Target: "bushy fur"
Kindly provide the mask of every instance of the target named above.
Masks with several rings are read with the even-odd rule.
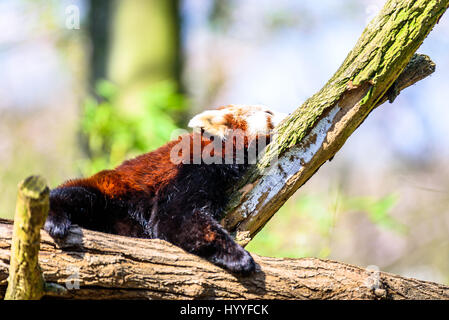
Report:
[[[227,202],[226,192],[244,173],[248,167],[248,163],[218,164],[195,164],[173,163],[170,159],[170,149],[181,140],[175,140],[156,150],[125,162],[113,170],[102,171],[88,178],[68,181],[50,192],[50,211],[45,226],[50,235],[56,238],[65,238],[71,224],[76,224],[89,229],[121,235],[144,238],[159,238],[170,242],[189,252],[204,258],[232,272],[243,274],[249,274],[255,270],[255,263],[251,255],[233,240],[217,221],[221,218],[225,206]],[[237,115],[235,109],[229,108],[229,112],[225,112],[225,125],[247,129],[248,124],[242,118],[242,114]],[[198,133],[191,133],[188,138],[192,140],[199,134],[202,148],[217,139],[222,139],[226,137],[212,137]],[[248,146],[246,142],[244,148]]]

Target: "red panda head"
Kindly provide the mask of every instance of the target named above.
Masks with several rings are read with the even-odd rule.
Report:
[[[201,113],[191,119],[188,126],[194,128],[199,128],[207,134],[213,136],[226,140],[226,137],[236,131],[242,131],[247,137],[254,138],[258,136],[269,135],[274,127],[278,125],[286,116],[286,114],[272,111],[264,106],[230,105],[217,108],[216,110],[208,110]]]

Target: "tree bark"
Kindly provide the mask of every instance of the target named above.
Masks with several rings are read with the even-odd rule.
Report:
[[[234,190],[222,224],[229,230],[235,232],[235,237],[243,246],[251,240],[294,192],[308,180],[327,160],[331,159],[357,127],[361,124],[371,111],[388,97],[393,101],[396,86],[391,87],[410,61],[415,52],[449,6],[449,0],[388,0],[379,14],[368,25],[362,35],[341,66],[334,75],[322,89],[308,100],[277,127],[273,140],[267,147],[264,155]]]
[[[43,231],[39,258],[44,277],[48,284],[53,290],[46,293],[48,297],[84,299],[449,299],[449,287],[435,283],[406,278],[382,272],[375,271],[333,261],[312,258],[298,259],[283,259],[254,256],[259,268],[255,275],[247,278],[239,278],[208,262],[162,240],[147,240],[130,238],[91,231],[72,226],[67,241],[59,245]],[[10,244],[13,228],[11,222],[0,220],[0,297],[4,293],[8,271]]]

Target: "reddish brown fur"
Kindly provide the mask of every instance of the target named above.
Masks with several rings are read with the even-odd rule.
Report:
[[[140,156],[131,160],[126,161],[115,169],[102,171],[88,178],[67,181],[60,187],[79,186],[96,188],[104,194],[112,198],[119,197],[131,191],[141,191],[153,193],[158,189],[169,183],[173,180],[177,173],[177,166],[170,161],[170,150],[174,144],[178,142],[177,140],[169,143],[152,152]]]
[[[204,238],[207,242],[211,242],[215,240],[216,238],[216,233],[213,231],[209,225],[207,225],[205,230],[204,231]]]
[[[106,195],[113,199],[121,196],[130,192],[140,191],[154,194],[159,189],[170,183],[174,178],[178,171],[178,164],[173,163],[170,158],[170,150],[177,144],[181,142],[181,136],[178,139],[170,142],[154,151],[140,156],[125,162],[113,170],[103,170],[88,178],[74,180],[70,180],[61,185],[63,187],[76,186],[80,186],[96,188]],[[236,108],[235,115],[231,113],[225,115],[227,126],[231,129],[235,130],[239,129],[241,134],[245,134],[247,128],[247,124],[244,118],[240,117],[242,112]],[[188,140],[184,139],[190,142],[190,163],[193,163],[194,139],[200,140],[201,150],[201,154],[206,146],[212,142],[212,140],[197,132],[188,135]],[[225,143],[223,142],[221,150],[212,149],[211,156],[218,152],[218,156],[222,157],[226,156]],[[244,142],[243,147],[248,147],[249,141],[253,138],[259,138],[246,136],[242,137]],[[272,129],[273,126],[268,116],[267,121],[268,128]]]
[[[247,121],[242,118],[234,115],[230,113],[224,116],[225,120],[226,120],[226,124],[230,129],[235,130],[239,129],[244,131],[245,133],[247,129]]]
[[[270,137],[262,127],[263,134],[247,136],[250,123],[246,120],[257,112],[269,112],[259,107],[237,106],[227,106],[218,109],[227,109],[215,119],[213,113],[207,113],[191,126],[202,130],[178,138],[154,151],[126,161],[115,169],[102,171],[88,178],[67,181],[50,192],[50,209],[45,228],[53,237],[62,238],[66,236],[71,225],[75,224],[95,230],[136,237],[164,239],[231,271],[242,274],[249,274],[255,270],[255,264],[250,254],[235,242],[217,221],[221,217],[227,201],[226,192],[242,177],[249,165],[250,151],[259,150],[258,139]],[[202,158],[206,149],[210,151],[214,165]],[[267,116],[266,129],[272,129],[273,125],[271,119]],[[178,152],[177,159],[172,159],[173,152]],[[181,154],[187,149],[189,153],[185,155]],[[233,150],[224,150],[231,145]],[[215,163],[221,158],[226,161]],[[228,163],[230,158],[237,161]]]
[[[173,146],[181,142],[181,136],[178,140],[174,140],[150,153],[145,154],[125,162],[113,170],[103,170],[88,178],[70,180],[61,185],[61,187],[80,186],[91,188],[96,188],[104,194],[112,198],[117,198],[130,192],[142,191],[147,193],[154,194],[159,189],[172,182],[179,170],[179,165],[172,162],[170,158],[170,152]],[[190,143],[190,163],[193,163],[194,139],[200,140],[201,149],[200,154],[202,154],[204,148],[212,142],[211,140],[198,133],[190,133],[187,138]],[[221,150],[212,149],[211,156],[218,152],[220,157],[224,157],[225,154],[224,143]]]

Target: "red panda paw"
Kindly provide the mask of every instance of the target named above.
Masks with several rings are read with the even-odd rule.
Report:
[[[241,258],[233,262],[231,268],[232,271],[239,274],[243,276],[248,276],[252,274],[256,271],[256,264],[253,258],[252,257],[247,251],[243,249],[243,254]]]
[[[254,260],[250,254],[244,249],[235,243],[235,247],[232,253],[230,255],[229,253],[225,255],[221,254],[213,256],[210,260],[214,263],[228,270],[233,273],[243,276],[249,276],[256,271],[256,264]]]
[[[68,219],[66,215],[55,215],[50,212],[44,226],[44,229],[52,238],[61,239],[65,238],[68,234],[69,229],[71,225],[71,221]]]

